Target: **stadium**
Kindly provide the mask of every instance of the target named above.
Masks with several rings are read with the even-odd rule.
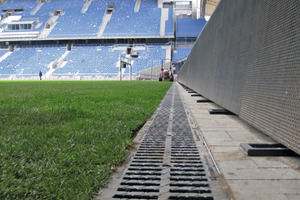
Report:
[[[300,130],[300,40],[299,1],[263,0],[98,0],[0,0],[1,15],[0,22],[0,199],[254,199],[300,199]]]
[[[123,76],[128,77],[130,73],[135,79],[139,78],[140,72],[146,69],[176,60],[178,61],[186,58],[191,49],[193,43],[206,23],[205,19],[196,19],[197,15],[189,2],[175,2],[176,8],[173,16],[173,4],[153,1],[66,1],[36,1],[27,1],[17,2],[3,1],[1,7],[2,11],[1,28],[1,79],[38,79],[38,74],[40,70],[46,79],[120,79],[120,65]],[[153,74],[153,79],[157,79],[157,73]],[[217,1],[211,4],[216,5]],[[175,43],[175,40],[182,41]],[[144,22],[148,22],[146,27]],[[190,17],[188,19],[182,17]],[[174,46],[178,44],[178,48]]]

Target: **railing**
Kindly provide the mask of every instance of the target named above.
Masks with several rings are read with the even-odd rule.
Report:
[[[38,38],[39,34],[39,32],[25,32],[21,31],[23,32],[4,32],[0,33],[0,40],[3,39],[10,39],[17,38],[15,39],[34,38]]]
[[[126,38],[174,38],[174,35],[169,35],[161,36],[155,35],[137,34],[139,33],[133,34],[128,33],[122,34],[124,33],[116,34],[110,34],[106,36],[104,36],[98,37],[97,34],[59,34],[51,35],[46,38],[41,38],[39,37],[40,33],[38,32],[6,32],[4,33],[0,33],[0,41],[16,41],[20,40],[21,41],[25,39],[30,41],[35,40],[51,40],[56,39],[54,40],[74,39],[105,39]]]

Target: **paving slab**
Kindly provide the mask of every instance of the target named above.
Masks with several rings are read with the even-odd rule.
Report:
[[[281,161],[279,158],[273,157],[269,158],[261,157],[253,157],[252,160],[256,164],[258,168],[289,168],[291,167]],[[267,163],[266,161],[267,159]]]
[[[288,199],[293,197],[293,200],[299,199],[299,192],[295,193],[295,191],[299,191],[298,182],[297,180],[283,180],[285,181],[279,180],[253,180],[250,182],[247,180],[228,180],[228,183],[233,186],[233,190],[237,191],[235,194],[237,199],[243,199],[247,200],[253,198],[253,196],[257,199],[278,199],[283,200]]]

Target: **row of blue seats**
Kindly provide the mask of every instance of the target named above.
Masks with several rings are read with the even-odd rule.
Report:
[[[45,73],[50,69],[46,67],[50,63],[61,56],[65,50],[65,47],[57,48],[59,47],[54,47],[52,48],[19,48],[21,49],[15,51],[0,63],[0,74],[8,74],[31,75],[37,75],[40,70],[44,73]]]
[[[54,71],[53,75],[70,74],[85,74],[92,73],[90,74],[113,73],[117,73],[118,69],[116,67],[116,63],[120,54],[120,51],[111,51],[111,48],[107,47],[74,47],[65,59],[68,63],[62,68],[60,68]]]
[[[198,37],[201,32],[206,24],[206,20],[204,19],[177,19],[177,37]]]
[[[119,57],[121,54],[125,57],[125,50],[113,50],[113,47],[86,47],[77,47],[73,48],[66,58],[67,64],[62,68],[58,69],[54,71],[53,75],[72,74],[114,74],[118,74],[119,70]],[[139,75],[139,72],[152,66],[153,65],[158,65],[165,56],[165,50],[162,49],[161,46],[152,46],[145,50],[138,50],[139,58],[130,58],[133,62],[132,67],[132,75]],[[125,74],[129,73],[129,66],[125,69]]]
[[[177,52],[173,54],[173,61],[178,61],[188,57],[189,53],[191,52],[191,48],[177,48],[176,51]]]
[[[116,35],[123,34],[129,34],[125,36],[133,35],[134,36],[142,34],[143,35],[160,35],[160,19],[161,11],[157,7],[157,0],[142,0],[139,12],[134,12],[135,1],[124,1],[114,0],[113,3],[115,5],[116,11],[112,15],[111,19],[108,23],[103,35],[104,36]]]
[[[81,13],[81,9],[82,9],[86,1],[78,0],[66,0],[62,1],[58,0],[52,0],[49,2],[45,3],[35,15],[30,14],[38,4],[35,0],[9,0],[6,4],[0,5],[0,9],[5,9],[24,8],[24,13],[14,15],[22,15],[23,19],[30,19],[34,18],[39,19],[42,24],[39,29],[35,29],[32,31],[41,31],[48,19],[55,9],[64,9],[64,14],[59,17],[57,21],[58,22],[48,37],[50,38],[63,37],[95,37],[100,27],[105,10],[108,5],[115,5],[115,11],[112,15],[111,19],[108,23],[103,35],[104,36],[159,36],[160,32],[160,23],[161,9],[157,8],[157,0],[142,0],[139,12],[134,12],[135,2],[134,0],[123,0],[93,1],[86,13]],[[169,19],[166,24],[167,35],[173,34],[173,24],[172,9],[170,9]]]
[[[34,21],[39,20],[40,23],[43,23],[43,26],[41,26],[38,28],[33,29],[32,31],[41,31],[43,27],[47,21],[49,17],[49,12],[44,12],[37,15],[31,15],[31,13],[38,4],[37,1],[29,0],[8,0],[5,4],[1,5],[0,4],[0,9],[3,10],[19,9],[23,9],[25,10],[21,13],[14,13],[14,16],[19,16],[23,17],[20,20],[20,21],[31,20],[29,21],[34,20]],[[2,28],[3,28],[7,25],[5,24],[4,23]],[[14,31],[9,31],[5,30],[8,32],[16,32]],[[55,10],[50,11],[52,12]],[[26,30],[21,30],[24,31]]]
[[[104,13],[107,6],[107,2],[103,1],[93,1],[90,6],[86,13],[81,13],[81,10],[85,2],[86,1],[71,0],[61,1],[60,5],[56,5],[64,10],[64,15],[60,16],[56,25],[48,37],[50,38],[63,37],[95,37],[101,24]]]
[[[57,68],[53,73],[53,75],[75,75],[77,74],[82,75],[97,74],[101,75],[110,74],[117,74],[119,71],[117,64],[121,54],[125,55],[125,50],[114,50],[112,46],[74,46],[64,60],[67,62],[63,68]],[[0,63],[0,75],[7,75],[16,74],[20,76],[37,75],[40,69],[44,75],[49,70],[48,65],[53,61],[57,60],[65,53],[66,49],[63,45],[62,47],[28,48],[21,48],[15,51]],[[133,61],[132,70],[133,75],[138,75],[140,71],[156,65],[159,65],[165,57],[165,50],[160,46],[151,46],[146,50],[137,50],[139,57],[137,58],[132,58]],[[8,51],[0,50],[0,56],[4,55]],[[128,67],[124,72],[128,74]]]
[[[150,46],[147,51],[138,51],[139,55],[139,57],[137,58],[133,58],[133,62],[132,72],[134,75],[138,75],[140,72],[141,71],[149,68],[153,66],[156,66],[162,64],[162,62],[165,62],[166,52],[167,51],[163,49],[159,46]],[[129,73],[129,69],[127,67],[124,74]]]
[[[173,9],[171,8],[169,8],[169,12],[168,19],[166,22],[165,27],[165,34],[166,36],[170,36],[174,35],[173,32],[174,32],[173,28],[174,30],[173,26],[174,28],[173,23]]]

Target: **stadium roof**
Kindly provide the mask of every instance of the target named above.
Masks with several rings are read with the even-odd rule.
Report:
[[[206,0],[205,13],[205,15],[211,16],[213,13],[216,7],[220,1],[221,0]]]
[[[162,2],[167,3],[172,2],[176,4],[175,8],[183,9],[182,11],[181,9],[181,14],[184,14],[184,9],[186,10],[186,14],[188,15],[192,15],[192,18],[202,18],[207,17],[209,18],[213,13],[215,9],[221,0],[158,0],[158,4],[161,4]]]

